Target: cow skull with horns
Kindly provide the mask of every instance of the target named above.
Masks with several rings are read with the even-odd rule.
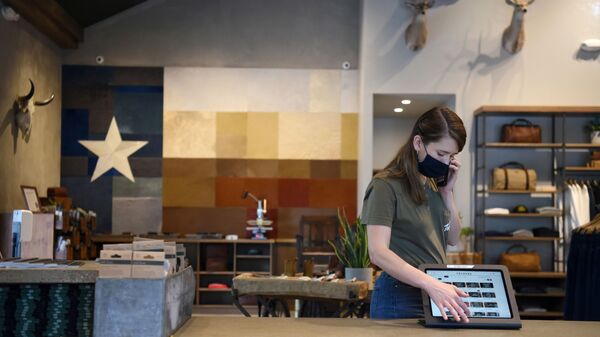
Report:
[[[28,138],[30,134],[32,127],[33,115],[35,111],[35,106],[43,106],[48,104],[54,100],[54,94],[51,94],[49,98],[43,101],[34,101],[33,98],[35,91],[35,87],[33,81],[29,78],[30,86],[30,90],[28,94],[24,96],[20,96],[16,99],[14,104],[15,114],[15,120],[17,127],[21,130],[23,138]]]

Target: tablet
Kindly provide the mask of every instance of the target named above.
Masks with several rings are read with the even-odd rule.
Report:
[[[499,265],[440,265],[426,264],[419,266],[420,270],[442,282],[451,284],[470,295],[462,299],[470,309],[469,323],[456,322],[446,310],[449,320],[444,320],[439,308],[435,305],[426,292],[422,291],[425,321],[421,323],[428,327],[475,328],[516,329],[522,328],[518,310],[508,271],[505,266]]]

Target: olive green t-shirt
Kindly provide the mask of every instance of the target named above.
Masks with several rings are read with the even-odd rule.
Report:
[[[428,181],[425,185],[427,199],[422,205],[417,205],[412,199],[400,180],[395,178],[374,178],[369,185],[364,196],[361,220],[365,225],[381,225],[391,227],[390,249],[409,264],[416,267],[423,263],[446,264],[446,249],[450,215],[441,196]]]

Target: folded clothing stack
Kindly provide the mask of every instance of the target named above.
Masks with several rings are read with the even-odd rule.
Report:
[[[484,214],[489,215],[503,215],[510,214],[510,212],[508,209],[504,208],[489,208],[484,210]]]
[[[557,207],[549,206],[542,206],[544,207],[540,207],[536,208],[536,212],[540,214],[556,215],[560,215],[561,213],[561,209]]]

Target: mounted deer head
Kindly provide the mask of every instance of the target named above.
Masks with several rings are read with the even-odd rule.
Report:
[[[522,48],[525,41],[524,22],[524,16],[528,9],[528,6],[536,0],[506,0],[506,3],[514,7],[512,19],[510,24],[504,31],[502,38],[502,45],[505,50],[512,54],[519,52]]]
[[[28,138],[32,129],[33,115],[35,111],[35,106],[43,106],[49,104],[54,98],[54,93],[47,99],[43,101],[35,101],[32,99],[34,95],[35,91],[35,87],[33,82],[30,78],[30,90],[28,94],[24,96],[19,96],[15,101],[13,107],[15,111],[15,120],[17,127],[21,130],[23,138]]]
[[[435,0],[406,0],[404,4],[413,9],[414,14],[411,22],[406,29],[405,34],[405,43],[411,50],[416,51],[422,49],[426,42],[427,38],[426,15],[426,11],[430,8],[434,6]]]

